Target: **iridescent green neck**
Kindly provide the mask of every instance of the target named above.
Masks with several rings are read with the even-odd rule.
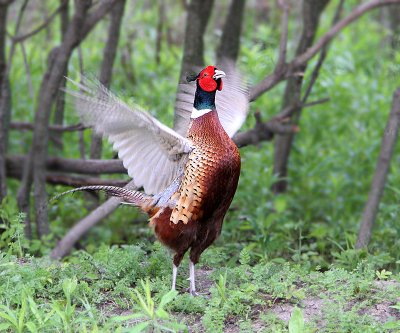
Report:
[[[215,97],[216,91],[210,92],[205,91],[200,87],[198,81],[197,83],[197,87],[193,106],[198,110],[207,109],[215,109]]]

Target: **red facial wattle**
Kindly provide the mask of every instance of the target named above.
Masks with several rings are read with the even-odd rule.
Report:
[[[214,66],[208,66],[200,73],[198,77],[198,81],[200,86],[203,90],[208,92],[212,92],[218,89],[218,90],[222,90],[223,82],[222,84],[222,79],[217,79],[216,81],[213,77],[216,69]]]
[[[217,81],[218,87],[216,88],[220,91],[221,91],[223,87],[223,83],[222,79],[218,79]]]

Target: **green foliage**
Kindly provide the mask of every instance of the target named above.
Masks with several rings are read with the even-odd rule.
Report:
[[[114,318],[115,321],[140,320],[140,323],[135,323],[133,327],[128,329],[127,332],[188,332],[186,326],[177,322],[171,318],[165,308],[178,294],[175,290],[171,290],[162,296],[159,304],[157,308],[155,308],[155,303],[151,296],[151,290],[149,280],[145,282],[141,281],[141,286],[144,293],[143,295],[136,287],[131,295],[139,310],[139,312],[125,316],[119,316]]]
[[[302,312],[299,308],[295,307],[292,312],[291,315],[289,322],[289,333],[304,333],[304,320]]]
[[[7,196],[2,200],[0,207],[0,228],[1,232],[0,241],[0,250],[6,250],[8,253],[17,255],[22,258],[29,247],[29,241],[25,238],[24,233],[24,218],[25,218],[23,213],[19,213],[16,201],[9,196]]]

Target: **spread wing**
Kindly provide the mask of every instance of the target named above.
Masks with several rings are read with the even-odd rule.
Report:
[[[118,151],[118,156],[122,159],[124,167],[128,170],[129,176],[133,178],[135,185],[139,187],[143,186],[146,193],[151,194],[159,193],[169,185],[179,174],[188,154],[193,149],[190,141],[163,124],[144,111],[138,106],[129,106],[118,98],[102,85],[87,78],[83,78],[82,84],[70,80],[79,90],[66,91],[74,97],[77,111],[85,125],[93,127],[96,132],[107,138],[113,145],[114,149]]]
[[[227,76],[223,80],[223,87],[222,91],[217,91],[216,96],[216,107],[220,121],[227,134],[231,137],[237,132],[244,122],[248,113],[249,99],[249,93],[247,87],[244,83],[240,74],[233,63],[225,61],[217,67],[225,72]],[[182,135],[186,135],[193,107],[193,102],[196,88],[196,84],[182,83],[178,87],[175,109],[175,117],[174,130]]]

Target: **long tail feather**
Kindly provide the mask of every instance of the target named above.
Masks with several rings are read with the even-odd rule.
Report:
[[[54,201],[65,195],[73,193],[80,191],[105,191],[108,195],[122,198],[125,203],[137,206],[143,209],[147,206],[152,202],[152,197],[147,195],[140,192],[127,189],[121,187],[111,186],[105,186],[97,185],[99,186],[93,185],[95,186],[86,186],[77,188],[64,192],[53,197],[50,201]]]

